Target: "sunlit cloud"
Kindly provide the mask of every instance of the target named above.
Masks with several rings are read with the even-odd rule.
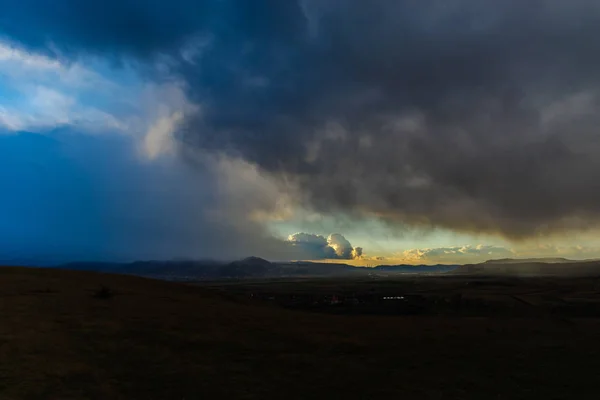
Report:
[[[116,111],[123,98],[117,83],[78,62],[64,63],[57,59],[25,50],[16,46],[0,42],[0,124],[6,129],[13,131],[47,129],[68,125],[81,127],[91,130],[123,130],[126,125]],[[119,80],[118,72],[111,78]]]
[[[431,248],[413,249],[405,250],[395,255],[394,258],[406,263],[412,264],[451,263],[449,264],[460,263],[474,263],[496,258],[510,258],[516,255],[514,251],[506,248],[489,245],[480,245],[469,245],[450,247]]]
[[[15,44],[11,44],[0,40],[0,68],[2,75],[19,84],[25,79],[37,85],[41,82],[51,82],[57,85],[65,85],[71,87],[76,87],[92,89],[98,92],[114,89],[115,83],[107,79],[103,75],[84,65],[79,61],[68,61],[27,50]],[[105,62],[95,59],[89,59],[90,64],[104,65]]]
[[[353,247],[351,243],[342,235],[338,233],[332,233],[326,238],[320,235],[308,233],[296,233],[289,236],[287,240],[290,244],[302,250],[309,259],[352,260],[359,260],[363,255],[363,251],[362,247]]]
[[[0,90],[5,95],[0,98],[0,126],[8,131],[47,130],[67,126],[77,128],[83,133],[113,132],[128,134],[138,138],[140,150],[144,158],[151,160],[163,155],[173,155],[175,150],[175,134],[184,120],[199,111],[199,107],[188,100],[184,83],[172,79],[164,83],[149,82],[137,75],[125,64],[115,70],[98,59],[84,57],[74,62],[63,62],[56,58],[26,50],[15,45],[0,42],[0,82],[5,85]],[[190,53],[195,48],[190,45],[185,50]]]
[[[560,245],[552,244],[541,244],[539,245],[526,247],[519,249],[518,254],[521,257],[540,257],[563,258],[578,260],[589,259],[600,259],[600,246],[595,246],[575,244],[570,245],[564,244]]]

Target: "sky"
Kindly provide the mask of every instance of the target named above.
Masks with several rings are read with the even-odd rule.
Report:
[[[600,6],[596,0],[505,0],[289,0],[107,0],[102,2],[22,0],[0,0],[0,188],[0,261],[55,263],[77,260],[113,261],[192,258],[234,259],[254,255],[273,260],[324,260],[358,265],[472,263],[497,258],[537,257],[600,258],[600,42]]]

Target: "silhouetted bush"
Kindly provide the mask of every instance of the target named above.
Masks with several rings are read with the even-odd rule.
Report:
[[[95,292],[94,297],[98,299],[108,299],[112,297],[113,297],[114,293],[111,289],[103,285],[100,289]]]

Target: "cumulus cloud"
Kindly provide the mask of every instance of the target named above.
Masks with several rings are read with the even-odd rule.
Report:
[[[514,257],[517,254],[512,250],[501,247],[489,245],[467,245],[463,246],[415,249],[404,250],[397,257],[405,262],[414,263],[455,263],[460,264],[464,263],[481,262],[491,259],[506,258]]]
[[[359,247],[354,248],[348,240],[342,235],[338,233],[333,233],[326,238],[320,235],[305,233],[296,233],[288,237],[288,242],[295,247],[300,249],[306,253],[306,258],[317,259],[342,259],[346,260],[359,259],[362,257],[363,249]]]
[[[343,259],[351,259],[352,257],[353,248],[351,244],[345,237],[340,234],[335,233],[328,236],[327,242],[329,247],[333,249],[337,257]]]
[[[600,258],[600,246],[574,244],[570,245],[542,244],[544,245],[531,246],[523,247],[518,250],[518,256],[522,258],[535,257],[557,257],[577,260],[588,259],[596,259]]]

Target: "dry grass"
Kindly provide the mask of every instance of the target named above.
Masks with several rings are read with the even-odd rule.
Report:
[[[132,277],[52,270],[1,268],[0,276],[0,399],[183,399],[224,398],[258,399],[359,398],[481,399],[558,398],[597,399],[600,393],[597,373],[600,369],[599,321],[591,319],[566,322],[561,320],[423,317],[378,318],[374,317],[343,317],[297,313],[281,309],[231,301],[203,288]],[[97,292],[103,287],[109,289],[112,296],[98,298]]]

